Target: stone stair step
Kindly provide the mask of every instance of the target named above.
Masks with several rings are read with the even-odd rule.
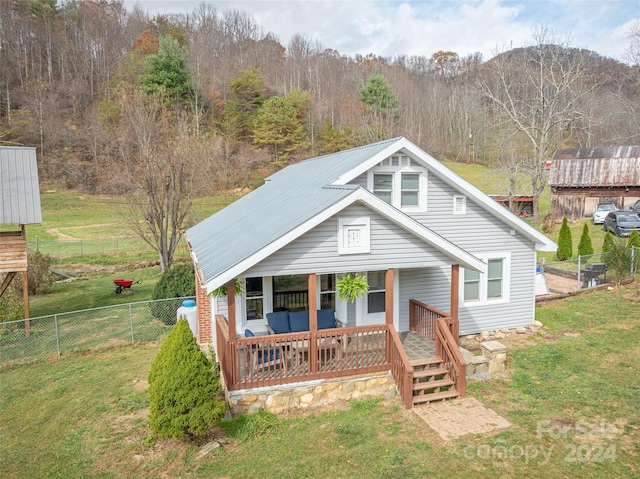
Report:
[[[454,383],[453,379],[448,378],[444,379],[431,381],[419,382],[415,382],[413,385],[413,390],[418,391],[428,389],[432,389],[452,386]]]
[[[448,391],[439,392],[435,393],[425,394],[418,395],[413,397],[412,401],[414,405],[447,399],[459,397],[459,393],[455,390],[450,390]]]

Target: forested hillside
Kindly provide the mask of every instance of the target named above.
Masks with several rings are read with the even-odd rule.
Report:
[[[219,11],[204,5],[186,15],[149,17],[141,11],[126,11],[121,2],[105,0],[68,1],[58,5],[55,0],[0,0],[0,144],[38,146],[41,179],[93,193],[147,192],[183,182],[195,195],[258,184],[263,176],[278,167],[307,157],[403,135],[437,158],[494,164],[508,171],[532,175],[532,192],[540,185],[541,162],[558,147],[640,143],[640,67],[632,59],[638,55],[638,32],[629,40],[630,64],[623,64],[588,51],[571,48],[543,29],[532,35],[531,47],[505,52],[492,59],[470,56],[461,58],[454,52],[425,52],[425,56],[388,58],[369,56],[348,57],[314,41],[313,32],[302,32],[285,46],[270,32],[263,32],[246,11]]]

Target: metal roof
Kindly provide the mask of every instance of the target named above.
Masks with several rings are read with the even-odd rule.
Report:
[[[42,222],[36,154],[36,149],[31,147],[0,147],[0,224],[38,224]]]
[[[616,147],[605,147],[566,149],[557,150],[554,155],[550,170],[549,185],[555,187],[621,187],[640,186],[640,146],[618,146]]]
[[[522,233],[540,248],[546,250],[556,249],[557,245],[483,193],[434,159],[405,138],[400,137],[353,149],[311,159],[289,166],[266,179],[265,184],[208,218],[188,229],[185,233],[195,260],[199,265],[204,281],[214,288],[210,282],[215,279],[216,284],[233,269],[241,269],[251,257],[256,257],[273,247],[273,243],[286,237],[325,214],[329,210],[357,197],[374,208],[378,199],[371,194],[357,194],[363,188],[349,183],[359,175],[390,155],[402,151],[408,154],[442,179],[477,201],[479,205]],[[433,245],[450,244],[448,255],[461,263],[474,264],[477,259],[420,224],[425,231],[424,238]],[[390,207],[393,211],[388,215],[390,219],[399,223],[405,222],[405,213]]]
[[[353,185],[339,186],[328,186],[347,167],[361,163],[393,143],[394,139],[329,155],[318,157],[292,165],[268,177],[265,184],[208,218],[188,229],[185,233],[202,272],[204,280],[208,281],[235,265],[352,193],[358,187]]]

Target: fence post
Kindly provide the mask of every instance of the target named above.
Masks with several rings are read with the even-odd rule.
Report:
[[[57,319],[57,315],[54,315],[54,320],[56,339],[56,343],[57,347],[58,357],[61,357],[60,344],[58,326]]]
[[[132,306],[130,302],[129,307],[130,326],[131,330],[131,337],[132,343],[135,343],[134,334],[134,328],[132,314]]]
[[[581,278],[581,255],[578,255],[578,260],[577,269],[578,267],[577,276],[577,289],[578,291],[581,290],[581,284],[580,280]]]

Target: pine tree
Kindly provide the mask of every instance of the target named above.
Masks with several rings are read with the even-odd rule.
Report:
[[[640,235],[635,227],[634,227],[629,237],[628,243],[627,244],[627,248],[633,248],[631,247],[640,248]]]
[[[164,438],[188,436],[203,437],[208,428],[221,420],[225,412],[225,402],[218,398],[219,382],[211,363],[199,348],[186,320],[180,319],[162,345],[160,351],[152,363],[149,375],[149,390],[150,408],[149,423],[155,438]]]
[[[558,247],[556,255],[559,260],[564,261],[570,259],[573,255],[572,237],[571,233],[566,216],[564,216],[562,224],[559,232],[558,243]]]
[[[578,247],[578,254],[581,256],[591,255],[594,254],[594,250],[590,236],[587,221],[584,224],[582,233]]]
[[[606,231],[608,232],[606,233],[603,241],[602,252],[605,253],[612,251],[612,250],[614,246],[614,242],[613,237],[610,232]]]

